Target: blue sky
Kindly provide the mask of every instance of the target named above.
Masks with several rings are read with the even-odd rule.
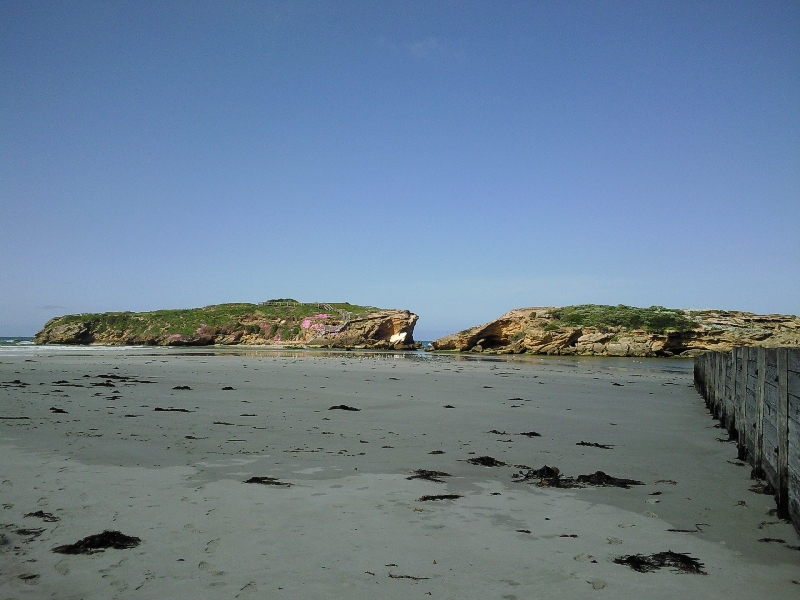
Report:
[[[796,2],[106,2],[0,2],[0,335],[32,335],[50,317],[64,313],[185,307],[280,297],[407,308],[421,315],[415,337],[425,340],[491,319],[514,307],[587,303],[705,307],[800,314],[800,5]]]

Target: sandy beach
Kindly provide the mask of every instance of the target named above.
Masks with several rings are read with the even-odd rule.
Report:
[[[692,386],[692,363],[686,360],[459,356],[413,353],[293,352],[29,347],[0,355],[0,598],[505,598],[782,598],[800,594],[800,541],[791,525],[774,517],[772,496],[752,491],[750,474]],[[646,573],[613,561],[623,556],[678,552],[700,561],[699,574],[668,566]],[[107,530],[140,539],[136,546],[87,554],[63,554],[52,550]],[[546,465],[583,487],[558,488],[531,473]],[[642,483],[621,487],[595,485],[578,477],[599,472]]]

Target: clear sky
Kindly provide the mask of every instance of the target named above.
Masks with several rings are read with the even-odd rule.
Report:
[[[413,2],[58,2],[1,0],[0,5],[0,335],[32,335],[51,316],[76,312],[173,308],[284,297],[407,308],[421,315],[415,337],[424,340],[490,320],[514,307],[596,303],[800,313],[800,2],[711,2]]]

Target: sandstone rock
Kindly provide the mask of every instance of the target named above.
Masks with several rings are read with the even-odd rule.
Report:
[[[668,330],[653,332],[622,327],[588,327],[562,326],[553,314],[557,307],[533,307],[512,310],[494,321],[440,338],[432,342],[431,350],[480,351],[498,353],[523,353],[556,355],[657,356],[690,356],[710,350],[727,351],[736,346],[800,346],[800,317],[788,315],[759,315],[744,312],[711,310],[676,310],[696,325],[684,330]]]
[[[217,305],[210,307],[182,311],[180,333],[173,333],[176,328],[154,317],[155,313],[107,313],[91,315],[71,315],[51,319],[35,337],[34,342],[38,344],[156,345],[163,346],[201,346],[214,344],[227,345],[306,345],[333,348],[371,348],[401,350],[416,349],[420,345],[413,340],[413,330],[419,316],[406,310],[380,310],[352,313],[339,309],[315,314],[309,309],[299,316],[276,316],[275,310],[259,310],[260,305]],[[233,315],[228,322],[217,326],[210,326],[200,317],[212,315],[217,308]],[[292,307],[302,305],[288,303],[286,312],[291,312]],[[318,305],[330,309],[332,305]]]

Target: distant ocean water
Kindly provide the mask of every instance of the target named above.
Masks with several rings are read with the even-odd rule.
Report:
[[[24,346],[33,344],[33,337],[0,337],[0,346]]]

